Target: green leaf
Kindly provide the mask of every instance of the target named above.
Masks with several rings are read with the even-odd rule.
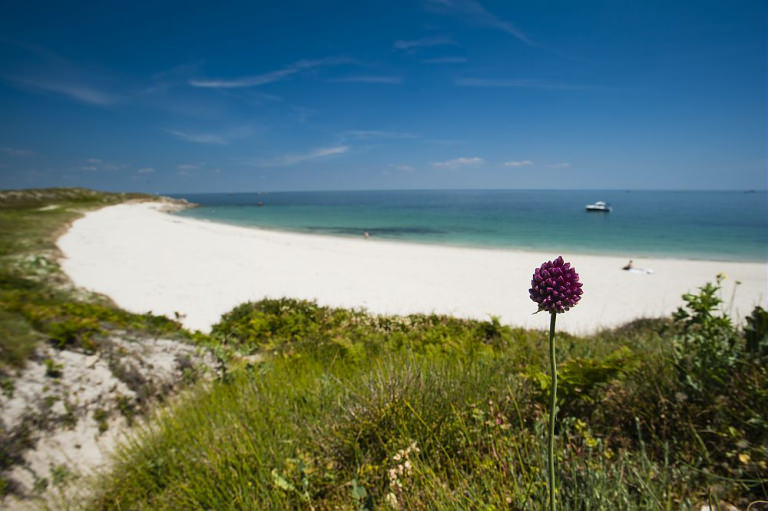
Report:
[[[368,497],[368,493],[365,487],[359,485],[358,481],[354,478],[351,483],[352,483],[352,496],[356,501],[360,501],[365,499]]]
[[[296,491],[296,488],[279,474],[275,468],[271,472],[274,484],[279,488],[288,491]]]

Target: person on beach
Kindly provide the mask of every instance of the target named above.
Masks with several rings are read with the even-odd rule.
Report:
[[[364,233],[364,238],[367,239],[369,238],[369,233],[370,232],[366,231]]]
[[[630,259],[626,265],[622,268],[624,270],[628,270],[632,269],[633,265],[633,261]]]

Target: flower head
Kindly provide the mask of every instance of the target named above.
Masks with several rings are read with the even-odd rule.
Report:
[[[533,275],[529,292],[530,298],[539,305],[539,311],[547,311],[553,313],[563,313],[578,303],[583,292],[578,273],[560,256],[554,260],[546,262],[536,269]]]

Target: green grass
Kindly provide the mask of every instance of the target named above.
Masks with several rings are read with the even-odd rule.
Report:
[[[545,371],[546,333],[505,327],[494,321],[470,321],[441,316],[382,317],[283,298],[242,305],[223,318],[204,342],[219,347],[264,355],[264,362],[244,364],[235,355],[230,371],[214,382],[200,387],[174,407],[161,412],[119,451],[115,468],[97,483],[90,509],[388,509],[395,503],[398,509],[541,509],[546,497],[545,455],[546,387],[540,375]],[[669,320],[643,320],[589,337],[560,336],[564,396],[558,433],[559,500],[563,509],[687,509],[714,497],[740,502],[765,497],[767,427],[750,423],[756,416],[731,410],[738,400],[747,400],[752,411],[768,409],[766,371],[759,365],[744,360],[733,383],[706,399],[674,397],[687,389],[671,368],[674,341],[680,330]]]
[[[14,375],[34,353],[39,343],[48,343],[54,347],[93,352],[99,349],[101,341],[114,333],[132,336],[172,336],[186,338],[192,337],[174,321],[148,314],[131,314],[121,310],[104,297],[75,288],[61,271],[57,262],[59,255],[55,242],[71,223],[87,211],[129,200],[145,200],[153,197],[139,194],[117,194],[70,188],[59,189],[0,191],[0,388],[5,395],[12,396],[15,390]],[[22,452],[33,445],[37,431],[49,426],[31,415],[18,427],[9,432],[0,426],[0,474],[21,461]],[[46,359],[46,374],[53,380],[61,376],[60,368],[52,360]],[[0,497],[13,490],[13,486],[0,475]]]
[[[85,293],[72,287],[58,266],[57,259],[59,255],[55,242],[71,222],[89,210],[133,199],[147,199],[151,196],[136,194],[115,194],[82,189],[45,189],[38,190],[0,191],[0,376],[6,376],[15,368],[21,368],[39,341],[49,341],[58,347],[76,347],[90,351],[97,349],[99,338],[114,329],[131,330],[156,335],[167,335],[181,332],[178,324],[162,317],[130,314],[118,309],[103,297]]]

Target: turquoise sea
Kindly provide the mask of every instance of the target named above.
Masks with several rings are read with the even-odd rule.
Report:
[[[744,261],[765,261],[768,247],[768,216],[765,192],[633,191],[441,190],[409,191],[288,192],[215,194],[175,194],[201,206],[180,212],[182,216],[245,226],[340,236],[361,237],[366,230],[372,238],[453,245],[508,248],[566,253],[614,254],[629,257],[651,256]],[[587,213],[584,206],[599,200],[606,201],[614,207],[611,213]]]

